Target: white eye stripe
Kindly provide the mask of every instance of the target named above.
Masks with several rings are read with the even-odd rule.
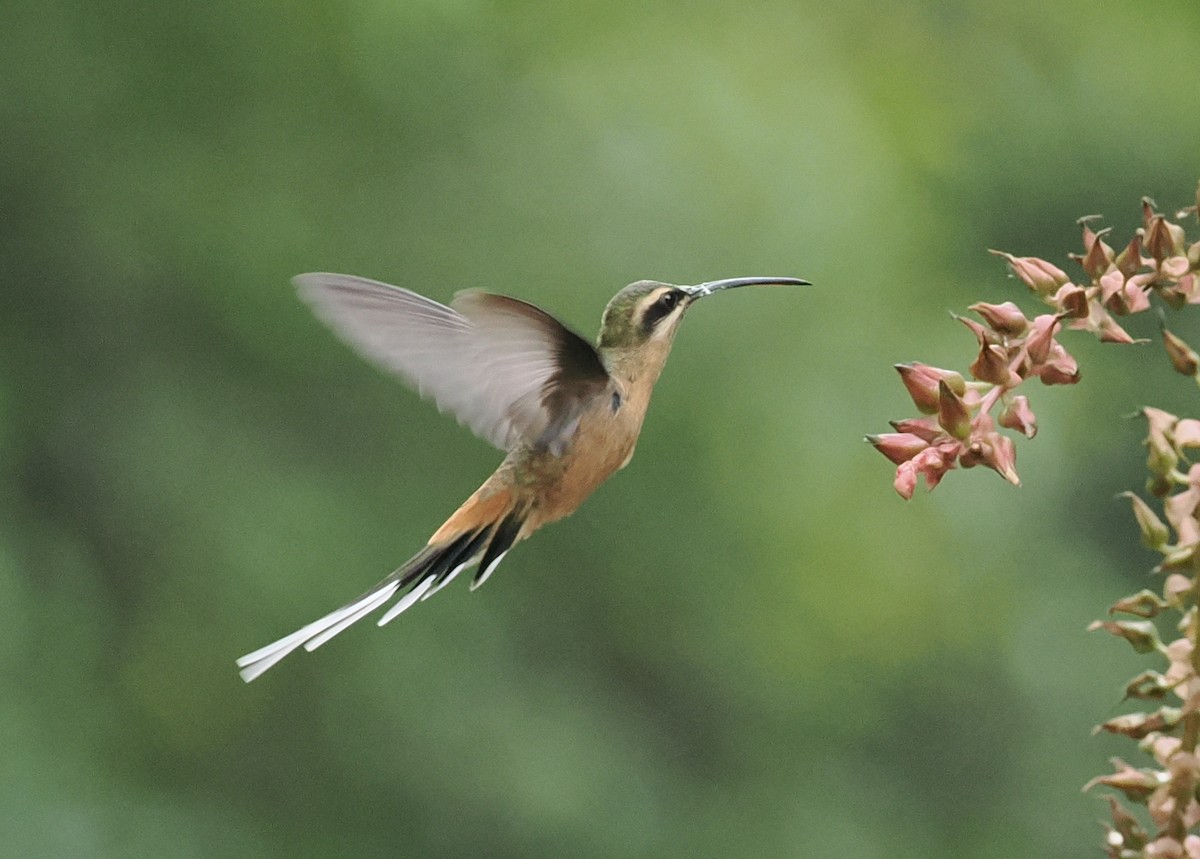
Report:
[[[658,291],[650,296],[644,301],[640,315],[641,325],[646,333],[651,334],[657,329],[661,330],[662,321],[677,314],[682,305],[681,299],[685,296],[680,290],[673,288],[667,288]]]

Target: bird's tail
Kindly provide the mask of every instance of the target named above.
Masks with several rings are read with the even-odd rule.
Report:
[[[402,592],[403,596],[376,622],[382,626],[419,601],[431,596],[472,565],[479,564],[470,586],[472,591],[487,580],[507,552],[520,537],[527,511],[514,506],[508,493],[502,492],[488,496],[474,495],[437,531],[424,548],[400,567],[363,594],[340,608],[285,637],[238,659],[239,674],[246,683],[252,681],[298,647],[313,650]]]

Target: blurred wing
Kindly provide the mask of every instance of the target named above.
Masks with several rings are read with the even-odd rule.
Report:
[[[450,308],[403,288],[348,275],[315,273],[294,278],[299,294],[322,320],[364,357],[401,377],[422,396],[433,400],[441,411],[447,411],[481,437],[506,451],[521,442],[560,454],[574,432],[584,408],[608,389],[610,380],[594,348],[541,309],[512,298],[475,291],[459,293]]]

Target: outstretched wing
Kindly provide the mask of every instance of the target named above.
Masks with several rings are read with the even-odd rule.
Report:
[[[611,381],[594,347],[542,310],[521,300],[478,291],[460,292],[449,307],[402,288],[350,275],[311,273],[293,279],[300,295],[342,339],[370,361],[400,376],[422,396],[433,400],[441,411],[453,413],[460,423],[501,449],[509,450],[520,443],[561,454],[587,405],[607,391]]]

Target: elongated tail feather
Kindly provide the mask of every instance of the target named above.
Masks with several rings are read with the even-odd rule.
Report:
[[[509,513],[495,529],[481,560],[477,571],[472,581],[471,590],[474,590],[485,582],[515,542],[520,532],[524,517],[515,511]]]
[[[431,587],[420,597],[422,601],[427,599],[449,584],[463,569],[478,561],[484,547],[493,533],[493,527],[478,532],[467,540],[461,538],[456,541],[456,545],[462,543],[461,548],[452,554],[448,553],[444,569],[434,578],[430,579]],[[379,626],[385,625],[386,619],[380,619]]]
[[[312,651],[378,608],[406,588],[407,592],[380,618],[377,625],[382,626],[416,603],[444,587],[462,570],[483,560],[483,566],[471,584],[472,591],[488,577],[518,537],[524,517],[510,511],[501,521],[468,530],[439,545],[428,545],[406,563],[366,592],[340,608],[285,637],[238,659],[239,673],[245,682],[251,682],[290,653],[300,647]]]

